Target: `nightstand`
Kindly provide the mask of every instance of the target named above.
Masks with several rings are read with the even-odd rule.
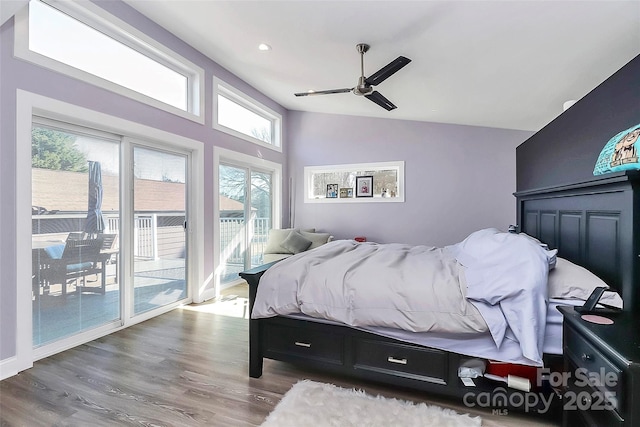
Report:
[[[558,308],[564,316],[563,331],[564,379],[555,378],[564,385],[563,412],[563,427],[584,426],[640,426],[640,316],[629,312],[602,315],[614,321],[612,325],[601,325],[585,321],[572,307],[563,306]]]

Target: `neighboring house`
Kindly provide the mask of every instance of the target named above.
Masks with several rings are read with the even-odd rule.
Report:
[[[88,177],[86,173],[41,169],[32,169],[32,176],[33,189],[32,194],[32,205],[42,207],[48,211],[77,212],[86,212],[88,195]],[[179,183],[151,180],[137,180],[135,190],[140,196],[137,200],[136,211],[144,212],[165,211],[184,211],[184,204],[179,202],[185,200],[185,184]],[[119,184],[117,176],[102,173],[103,189],[102,212],[119,211]],[[219,210],[233,213],[243,212],[244,204],[220,194],[219,199]],[[59,182],[65,182],[64,188],[60,188]]]
[[[32,205],[42,207],[48,211],[75,212],[86,212],[88,196],[88,173],[33,168],[32,173]],[[134,191],[137,193],[135,211],[140,212],[177,211],[185,211],[185,183],[179,183],[142,179],[136,179]],[[110,212],[119,210],[119,177],[102,172],[103,195],[102,204],[102,211],[106,214]],[[60,187],[60,183],[64,183],[64,187]]]
[[[33,168],[32,173],[32,205],[35,212],[41,213],[33,219],[33,234],[43,234],[52,235],[63,240],[69,232],[82,231],[82,220],[77,219],[78,215],[85,216],[87,211],[88,191],[88,173]],[[137,179],[134,188],[135,193],[140,195],[136,198],[135,213],[139,215],[157,215],[157,237],[163,244],[158,245],[158,257],[184,257],[184,238],[182,234],[185,206],[185,184],[181,183],[144,179]],[[102,173],[103,198],[102,203],[102,211],[108,233],[117,231],[120,210],[119,205],[119,177],[112,174]],[[244,218],[244,204],[220,194],[219,199],[220,218]],[[61,189],[60,183],[65,183]]]

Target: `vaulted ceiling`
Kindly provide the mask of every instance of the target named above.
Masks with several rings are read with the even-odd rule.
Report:
[[[640,1],[268,1],[179,1],[124,0],[129,4],[251,85],[288,109],[307,111],[473,125],[537,131],[561,113],[564,101],[579,99],[640,53]],[[360,74],[360,61],[355,45],[367,42],[371,47],[365,58],[365,75],[368,76],[400,55],[410,58],[412,62],[375,88],[399,108],[388,112],[366,99],[347,93],[295,98],[294,92],[354,87]],[[257,50],[260,43],[271,45],[271,51]]]

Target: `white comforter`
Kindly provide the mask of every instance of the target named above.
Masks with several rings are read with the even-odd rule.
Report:
[[[505,338],[518,340],[524,356],[536,364],[541,362],[546,310],[546,288],[548,264],[546,251],[528,237],[487,229],[474,233],[459,244],[445,248],[396,244],[358,243],[354,241],[336,241],[286,259],[268,269],[261,278],[252,314],[253,318],[301,313],[358,327],[371,326],[401,329],[416,332],[445,332],[462,333],[490,331],[498,348]]]

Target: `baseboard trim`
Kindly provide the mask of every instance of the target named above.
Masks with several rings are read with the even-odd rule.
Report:
[[[18,374],[19,370],[18,365],[18,360],[16,355],[11,357],[7,358],[0,361],[0,381]]]

